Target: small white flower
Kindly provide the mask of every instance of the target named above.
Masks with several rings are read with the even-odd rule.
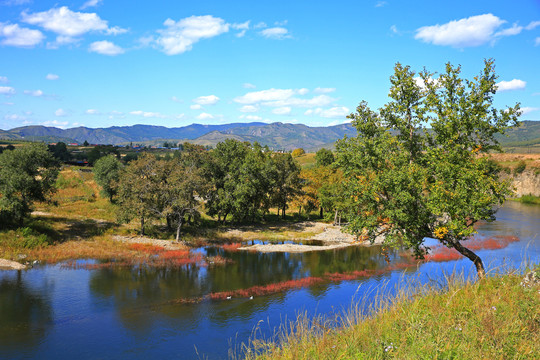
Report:
[[[491,309],[494,311],[496,311],[497,310],[495,306],[494,305]]]

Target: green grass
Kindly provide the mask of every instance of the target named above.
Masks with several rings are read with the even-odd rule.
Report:
[[[306,153],[302,155],[294,158],[299,163],[302,168],[308,168],[314,166],[316,162],[315,155],[317,154],[313,153]]]
[[[271,340],[253,340],[242,351],[246,359],[536,359],[540,358],[540,286],[526,288],[520,285],[523,275],[511,273],[501,276],[492,276],[475,283],[456,277],[449,278],[449,286],[443,290],[439,288],[426,286],[409,290],[405,284],[397,297],[382,298],[373,316],[362,313],[360,303],[343,315],[331,320],[322,318],[308,319],[304,314],[291,323],[284,325],[283,331]],[[540,277],[540,267],[536,272]]]
[[[518,200],[519,201],[526,204],[535,204],[540,205],[540,197],[532,195],[528,194],[530,195],[525,195],[521,196]]]

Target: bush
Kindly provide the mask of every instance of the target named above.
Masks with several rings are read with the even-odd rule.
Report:
[[[305,152],[303,148],[297,148],[292,151],[292,155],[293,157],[297,157],[305,154]]]
[[[524,160],[522,160],[521,159],[514,169],[514,175],[521,174],[526,168],[526,164]]]

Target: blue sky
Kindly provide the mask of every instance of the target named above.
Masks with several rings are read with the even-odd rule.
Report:
[[[471,78],[480,72],[485,58],[495,58],[499,83],[495,103],[499,108],[519,102],[524,110],[523,119],[540,120],[540,1],[370,1],[265,1],[155,1],[87,0],[74,1],[0,0],[0,129],[29,125],[106,127],[139,124],[148,124],[172,127],[195,123],[212,124],[256,121],[301,123],[311,126],[324,126],[343,123],[360,101],[366,100],[374,110],[387,102],[390,76],[397,61],[416,70],[442,71],[446,62],[462,65],[463,76]]]

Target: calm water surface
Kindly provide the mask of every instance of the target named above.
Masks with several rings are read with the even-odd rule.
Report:
[[[227,358],[229,347],[248,339],[257,325],[260,333],[269,334],[286,319],[292,319],[300,312],[311,314],[331,314],[348,307],[353,297],[361,297],[383,286],[390,288],[397,283],[413,276],[421,282],[439,281],[445,273],[455,270],[475,273],[471,261],[463,260],[424,264],[406,270],[392,271],[390,266],[404,261],[398,253],[391,254],[391,264],[387,264],[378,247],[356,248],[300,254],[229,252],[213,248],[199,249],[207,254],[231,258],[235,262],[224,266],[206,267],[192,266],[180,269],[159,269],[133,268],[86,270],[63,269],[61,265],[37,267],[26,271],[0,271],[0,358],[81,359],[116,358],[175,358],[186,359],[202,357],[212,359]],[[540,207],[510,202],[498,212],[496,222],[481,225],[478,230],[482,236],[513,235],[521,239],[503,249],[477,251],[490,270],[504,266],[519,266],[525,258],[538,262],[540,258]],[[201,297],[212,292],[225,291],[307,277],[365,269],[386,270],[382,275],[352,281],[326,282],[314,286],[261,297],[183,304],[174,303],[176,299]]]

